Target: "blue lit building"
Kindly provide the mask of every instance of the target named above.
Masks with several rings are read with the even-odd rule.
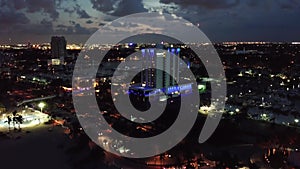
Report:
[[[158,69],[146,69],[143,74],[142,72],[141,79],[141,83],[145,85],[146,87],[157,88],[162,88],[175,85],[176,83],[175,79],[179,79],[179,56],[180,48],[177,49],[173,48],[166,51],[157,50],[153,49],[142,49],[142,53],[143,61],[141,66],[145,68],[154,67]],[[170,76],[167,72],[166,71],[170,72]]]
[[[179,76],[180,72],[180,66],[188,66],[188,64],[180,64],[180,48],[169,48],[166,50],[159,50],[151,48],[146,49],[142,49],[141,51],[143,59],[141,66],[144,68],[154,67],[157,69],[145,69],[141,74],[141,84],[130,87],[129,93],[141,96],[149,97],[150,96],[163,96],[161,95],[177,96],[184,92],[191,92],[192,86],[191,82],[180,86],[176,84],[181,80]],[[179,80],[176,83],[175,79]],[[169,72],[170,74],[166,73]]]

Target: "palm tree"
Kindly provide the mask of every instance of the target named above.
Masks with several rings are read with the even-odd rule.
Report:
[[[17,130],[15,127],[16,122],[18,125],[18,129],[21,130],[20,126],[23,122],[23,117],[21,115],[17,115],[17,113],[13,118],[14,130]]]
[[[7,122],[8,124],[8,128],[10,132],[10,125],[12,120],[10,116],[7,116],[7,121],[5,121],[5,124]]]
[[[20,115],[19,114],[16,118],[18,124],[19,130],[21,130],[20,125],[21,124],[23,123],[23,117]]]
[[[17,130],[15,126],[15,125],[17,121],[15,116],[14,115],[12,119],[14,130]]]
[[[14,110],[12,113],[13,116],[16,116],[17,114],[17,110]]]

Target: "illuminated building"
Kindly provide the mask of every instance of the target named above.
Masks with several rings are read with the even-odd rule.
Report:
[[[154,67],[157,69],[146,69],[141,75],[141,82],[147,87],[155,88],[160,89],[165,88],[176,85],[176,81],[175,79],[179,80],[179,56],[180,48],[176,49],[172,48],[173,49],[169,49],[166,51],[161,51],[153,49],[142,49],[142,57],[144,58],[142,66],[145,67]],[[170,74],[166,73],[169,72]]]
[[[142,52],[143,61],[141,65],[144,68],[156,67],[155,63],[156,57],[155,59],[156,55],[155,49],[143,49],[141,50]],[[153,69],[145,69],[144,72],[141,73],[141,83],[146,87],[155,88],[156,84],[155,83],[155,70]]]
[[[142,95],[146,97],[157,95],[161,95],[163,93],[174,96],[179,96],[181,91],[187,92],[191,92],[192,87],[192,83],[185,83],[181,85],[177,85],[180,81],[179,75],[180,71],[180,66],[187,66],[184,64],[180,64],[179,54],[181,49],[179,48],[169,48],[166,50],[159,50],[151,48],[141,49],[143,60],[141,66],[144,68],[152,68],[150,69],[145,69],[141,74],[141,84],[136,84],[129,89],[130,93],[138,95]]]
[[[60,63],[54,62],[56,64],[64,64],[64,58],[65,58],[67,54],[66,47],[66,41],[64,37],[53,36],[51,39],[51,46],[52,58],[50,59],[59,59]]]
[[[167,51],[168,52],[157,52],[156,55],[156,63],[157,67],[162,68],[163,68],[163,71],[162,71],[158,69],[156,71],[156,88],[162,88],[176,85],[176,81],[175,79],[179,80],[179,56],[176,56],[179,54],[180,50],[179,47],[176,51],[173,47],[172,49]],[[170,76],[167,72],[166,71],[170,72]]]

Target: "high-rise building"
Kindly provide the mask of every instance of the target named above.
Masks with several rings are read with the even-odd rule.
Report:
[[[163,88],[176,85],[176,79],[179,80],[179,56],[176,56],[180,53],[174,50],[176,49],[172,49],[170,50],[161,52],[157,52],[156,55],[156,67],[161,69],[156,69],[156,88]]]
[[[189,69],[189,65],[184,63],[180,61],[180,48],[173,48],[173,47],[166,50],[149,48],[141,49],[142,56],[142,60],[139,64],[143,70],[140,74],[141,80],[140,79],[141,84],[137,83],[133,83],[135,84],[129,88],[129,93],[134,95],[146,97],[147,98],[151,96],[156,96],[152,99],[158,98],[162,101],[168,98],[163,94],[167,94],[169,98],[170,97],[176,97],[183,93],[188,93],[192,91],[192,83],[179,77],[181,71],[184,71],[183,66],[187,66]]]
[[[139,65],[143,67],[141,68],[148,68],[152,67],[155,68],[155,50],[153,49],[143,49],[141,50],[142,54],[143,60],[141,65]],[[145,69],[141,74],[141,83],[145,85],[146,87],[155,88],[155,69]]]
[[[51,45],[52,59],[59,59],[60,64],[64,64],[64,58],[65,58],[67,54],[66,47],[67,43],[64,37],[54,36],[51,39]]]
[[[180,49],[174,50],[176,49],[167,50],[169,51],[164,50],[150,49],[142,49],[143,64],[141,66],[148,68],[151,67],[154,69],[145,69],[144,73],[141,74],[141,82],[147,87],[155,88],[160,89],[176,85],[176,81],[175,79],[179,80],[179,57],[177,56],[179,53]]]

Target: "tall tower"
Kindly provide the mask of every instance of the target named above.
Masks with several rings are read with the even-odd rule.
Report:
[[[157,52],[156,55],[156,83],[155,87],[158,89],[162,89],[164,87],[164,83],[165,79],[164,78],[165,74],[164,69],[165,65],[165,61],[166,53],[164,52]]]
[[[58,59],[60,60],[60,64],[64,64],[64,58],[65,58],[67,54],[66,49],[66,45],[67,43],[64,37],[53,36],[51,39],[51,45],[52,59]]]
[[[178,56],[180,51],[179,47],[177,50],[173,48],[172,49],[164,50],[158,49],[149,48],[145,49],[141,49],[142,53],[143,60],[141,64],[142,68],[146,68],[142,74],[141,72],[141,83],[145,85],[147,87],[160,89],[167,88],[171,86],[175,86],[178,82],[177,83],[175,79],[179,80],[179,58]],[[152,69],[148,68],[152,67]]]
[[[142,49],[142,54],[143,60],[142,65],[141,63],[142,68],[147,68],[143,71],[145,72],[141,74],[141,83],[145,84],[146,87],[149,87],[154,88],[155,86],[155,70],[153,69],[146,69],[148,68],[155,67],[155,49]]]
[[[169,78],[164,71],[166,70],[166,66],[170,64],[166,59],[166,56],[168,53],[160,51],[157,51],[157,49],[151,48],[147,49],[142,49],[143,62],[141,66],[146,69],[144,71],[141,75],[141,82],[147,87],[154,88],[158,88],[162,89],[164,87],[169,85],[166,84],[170,81]]]
[[[170,50],[169,48],[168,51],[158,52],[156,54],[156,67],[161,69],[162,70],[157,69],[156,72],[156,88],[161,88],[168,87],[176,85],[176,81],[175,79],[179,80],[179,51],[181,50],[177,50],[177,51],[173,48]],[[165,71],[167,71],[171,74],[169,74]]]

